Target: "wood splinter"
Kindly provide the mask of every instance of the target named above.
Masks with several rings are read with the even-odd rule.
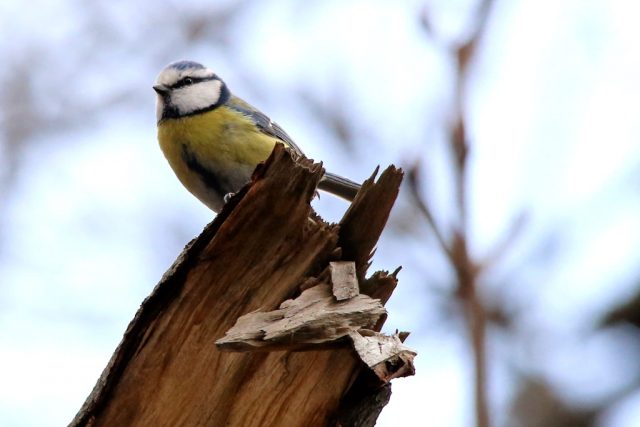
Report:
[[[403,335],[406,339],[407,334],[405,333],[390,335],[381,334],[374,331],[362,330],[351,332],[349,336],[360,358],[378,377],[382,382],[386,383],[395,378],[415,375],[415,368],[413,364],[413,360],[417,353],[403,344]]]
[[[305,348],[312,344],[332,343],[362,328],[373,327],[386,312],[381,302],[365,295],[358,295],[348,300],[337,302],[328,284],[319,284],[302,292],[298,298],[283,302],[278,309],[270,312],[253,312],[240,317],[235,324],[216,344],[219,349],[225,351],[269,351],[282,349],[297,350]]]
[[[375,374],[384,384],[395,378],[413,375],[415,371],[413,360],[417,353],[404,345],[407,333],[386,335],[370,330],[386,312],[381,301],[360,293],[356,273],[355,263],[350,261],[331,262],[329,266],[332,288],[323,283],[304,289],[298,298],[286,300],[280,306],[278,310],[267,312],[254,312],[241,316],[223,338],[216,341],[217,347],[223,351],[269,351],[285,349],[289,351],[307,349],[314,345],[333,343],[348,336],[359,357]]]
[[[330,262],[331,281],[333,286],[333,294],[338,301],[340,301],[352,298],[359,294],[359,288],[356,273],[356,266],[354,261],[339,261],[337,262]]]

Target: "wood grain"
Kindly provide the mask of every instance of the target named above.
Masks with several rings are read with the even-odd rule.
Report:
[[[258,167],[250,184],[232,198],[212,223],[187,247],[141,306],[93,391],[70,426],[335,426],[339,403],[362,368],[349,348],[295,352],[232,353],[219,351],[214,344],[243,315],[257,310],[274,311],[284,300],[297,296],[302,283],[319,275],[339,253],[342,260],[355,261],[359,274],[365,274],[370,253],[388,216],[401,180],[401,172],[392,167],[384,172],[377,184],[371,179],[339,226],[324,223],[309,206],[323,172],[321,166],[305,159],[294,161],[282,146],[277,146],[265,164]],[[368,288],[376,290],[376,280],[386,289],[395,287],[396,277],[383,274],[368,279]]]

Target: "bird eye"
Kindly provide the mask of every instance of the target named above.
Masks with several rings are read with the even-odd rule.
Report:
[[[194,81],[191,77],[187,77],[183,79],[184,84],[186,85],[190,85],[194,83]]]

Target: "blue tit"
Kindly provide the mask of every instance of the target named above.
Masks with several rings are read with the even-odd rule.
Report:
[[[241,99],[232,94],[227,86],[212,70],[192,61],[180,61],[171,64],[161,71],[153,88],[157,94],[157,119],[159,144],[165,156],[181,183],[202,202],[215,212],[220,212],[225,202],[225,196],[237,192],[249,181],[257,164],[268,157],[277,142],[283,143],[298,154],[303,153],[284,130],[267,116]],[[325,173],[317,188],[352,201],[360,188],[359,184],[330,173]]]

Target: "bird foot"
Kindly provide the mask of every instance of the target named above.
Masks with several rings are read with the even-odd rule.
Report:
[[[236,193],[231,192],[226,194],[225,194],[223,198],[225,205]]]

